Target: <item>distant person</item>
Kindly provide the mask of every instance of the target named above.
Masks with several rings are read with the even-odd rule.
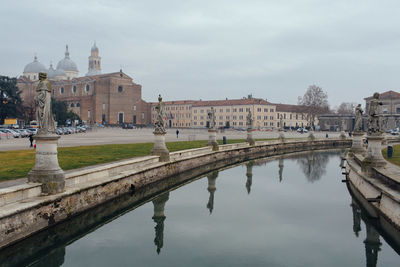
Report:
[[[177,128],[176,132],[177,140],[179,135],[179,130]]]
[[[30,147],[33,147],[33,134],[31,134],[29,135]]]

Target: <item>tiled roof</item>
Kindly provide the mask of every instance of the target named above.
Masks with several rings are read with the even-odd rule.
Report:
[[[380,95],[379,99],[400,99],[400,93],[396,92],[392,90],[390,90],[383,93],[380,93]],[[373,96],[371,96],[363,99],[368,100],[369,100],[373,98]]]
[[[281,104],[275,104],[276,106],[276,112],[295,112],[297,113],[306,112],[308,108],[305,106],[299,105]]]
[[[174,101],[163,101],[164,105],[180,105],[189,104],[193,104],[198,101],[192,100],[178,100]],[[159,103],[157,102],[150,102],[151,105],[156,105]]]
[[[271,105],[271,103],[265,100],[256,98],[247,98],[245,99],[238,99],[224,100],[220,100],[200,101],[196,101],[196,103],[192,106],[196,107],[205,106],[221,106],[240,105],[252,105],[256,104],[263,105]]]

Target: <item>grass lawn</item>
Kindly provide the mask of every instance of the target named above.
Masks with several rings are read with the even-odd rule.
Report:
[[[397,165],[400,166],[400,145],[394,145],[393,148],[393,155],[391,159],[387,158],[387,148],[383,149],[382,152],[383,155],[385,159],[392,163]]]
[[[58,148],[58,156],[60,167],[64,170],[68,170],[104,163],[130,158],[149,155],[154,143],[135,143],[133,144],[119,144],[101,145],[89,146],[67,147],[62,147]],[[0,181],[10,180],[27,176],[28,171],[33,168],[35,160],[35,149],[29,149],[31,150],[0,151]],[[207,140],[201,140],[197,141],[191,141],[169,142],[166,144],[169,151],[171,152],[188,149],[203,147],[207,144]],[[227,139],[227,144],[245,142],[245,139],[235,139],[231,140]],[[264,141],[269,139],[258,139]],[[222,144],[221,140],[217,141]]]

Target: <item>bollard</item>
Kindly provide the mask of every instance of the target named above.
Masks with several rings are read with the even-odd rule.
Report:
[[[226,144],[227,143],[226,136],[223,136],[223,144]]]
[[[392,158],[393,154],[393,146],[392,145],[388,145],[387,148],[387,156],[388,158]]]

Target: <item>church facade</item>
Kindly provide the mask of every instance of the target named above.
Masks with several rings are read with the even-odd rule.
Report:
[[[59,61],[55,70],[51,64],[48,70],[43,64],[38,61],[36,55],[33,62],[28,64],[25,68],[23,74],[18,80],[17,85],[22,92],[21,96],[27,109],[33,109],[34,105],[33,101],[35,93],[35,89],[38,83],[38,76],[39,72],[46,72],[52,85],[52,96],[57,100],[66,102],[70,110],[79,115],[83,122],[89,124],[95,123],[110,124],[114,124],[131,123],[135,125],[146,125],[150,123],[150,105],[142,99],[142,86],[134,82],[132,78],[120,70],[119,72],[101,74],[101,60],[98,47],[94,43],[89,58],[88,71],[85,76],[79,78],[79,72],[75,63],[71,60],[68,48],[66,46],[65,58]]]

